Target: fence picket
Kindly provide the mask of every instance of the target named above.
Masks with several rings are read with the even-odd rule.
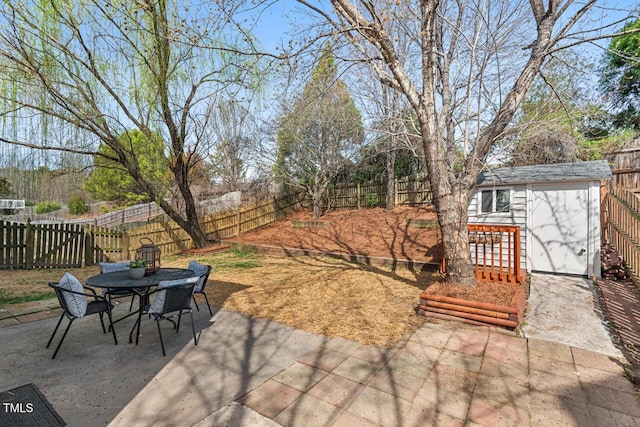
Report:
[[[93,224],[66,223],[62,224],[33,224],[28,220],[26,224],[14,223],[0,221],[0,268],[70,268],[93,264],[101,260],[120,261],[133,258],[141,237],[149,238],[160,248],[162,256],[177,254],[192,246],[192,239],[172,220],[149,223],[125,232],[116,231]],[[208,238],[213,241],[230,238],[267,225],[305,206],[305,197],[300,194],[291,194],[255,203],[233,212],[223,212],[207,215],[201,219],[201,225]],[[358,186],[335,188],[329,192],[329,202],[334,209],[346,209],[367,205],[367,195],[376,195],[378,204],[384,202],[386,195],[386,185],[382,183],[369,183]],[[430,199],[430,192],[425,184],[425,180],[410,184],[399,179],[395,197],[400,204],[418,204]],[[119,212],[115,215],[144,215],[148,218],[155,213],[150,205],[130,213]]]
[[[605,210],[604,208],[605,221],[604,240],[615,248],[621,254],[630,273],[634,276],[634,280],[638,283],[638,277],[640,273],[640,200],[635,192],[625,189],[615,189],[605,195]]]

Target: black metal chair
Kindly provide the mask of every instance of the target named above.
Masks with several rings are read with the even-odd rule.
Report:
[[[134,300],[135,300],[136,293],[129,289],[115,288],[102,288],[102,294],[108,301],[111,305],[113,299],[131,297],[129,311],[132,310]],[[130,261],[123,261],[121,262],[101,262],[99,263],[101,274],[120,271],[125,271],[130,269],[129,264]]]
[[[194,260],[190,262],[188,269],[195,273],[198,277],[198,281],[194,289],[193,300],[195,304],[198,311],[200,310],[195,297],[195,294],[200,294],[204,296],[208,308],[211,316],[213,315],[205,290],[212,267],[208,265],[201,264]]]
[[[54,289],[63,312],[46,346],[48,349],[62,321],[65,316],[70,320],[53,354],[52,358],[54,360],[74,320],[90,315],[95,314],[99,315],[103,333],[107,334],[102,314],[107,313],[109,320],[109,326],[113,336],[115,344],[117,345],[117,339],[113,324],[111,313],[112,306],[104,297],[97,295],[93,289],[88,287],[84,287],[78,280],[69,273],[65,273],[60,282],[49,282],[49,286]]]
[[[144,308],[138,319],[136,338],[136,345],[138,341],[142,313],[154,317],[158,329],[163,356],[167,356],[166,355],[160,324],[160,320],[167,320],[171,322],[176,332],[179,332],[180,321],[183,314],[189,313],[191,319],[191,323],[194,340],[194,345],[198,345],[198,340],[195,329],[191,306],[191,302],[193,291],[198,279],[197,277],[159,282],[159,287],[148,295],[149,297],[154,296],[152,303]],[[176,316],[178,317],[177,323],[171,319]]]

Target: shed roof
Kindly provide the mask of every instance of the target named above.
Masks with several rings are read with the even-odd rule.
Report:
[[[511,184],[542,183],[548,182],[571,181],[587,181],[611,179],[612,175],[610,167],[607,161],[603,160],[583,162],[562,163],[500,168],[480,172],[476,184],[479,186],[487,186]]]

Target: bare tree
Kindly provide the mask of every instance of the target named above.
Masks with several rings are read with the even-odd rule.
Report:
[[[220,181],[225,191],[235,191],[239,189],[246,179],[255,142],[259,138],[257,124],[250,110],[242,104],[233,100],[227,100],[219,103],[213,107],[214,111],[210,114],[208,127],[206,129],[211,146],[209,156],[213,178]]]
[[[589,21],[589,13],[596,9],[597,1],[549,0],[513,1],[509,0],[466,2],[452,0],[392,1],[367,1],[331,0],[333,9],[327,12],[319,4],[306,0],[297,1],[322,19],[329,27],[334,37],[339,37],[351,47],[350,57],[373,68],[383,83],[403,94],[415,113],[424,149],[434,202],[442,232],[448,281],[471,286],[475,284],[474,270],[470,258],[467,225],[467,207],[474,190],[476,178],[483,167],[491,147],[502,135],[536,76],[553,52],[602,37],[606,30],[600,15],[597,27]],[[406,33],[412,44],[409,50],[400,49],[395,35],[399,31]]]
[[[0,141],[39,150],[60,150],[83,155],[102,156],[121,165],[133,179],[139,192],[146,194],[189,234],[197,248],[206,246],[207,238],[200,225],[190,184],[193,171],[202,159],[201,151],[206,151],[198,137],[206,123],[216,93],[224,90],[229,93],[253,89],[257,78],[256,57],[240,56],[234,50],[245,45],[248,51],[251,47],[250,37],[231,39],[224,16],[215,16],[220,10],[203,4],[191,7],[167,0],[144,0],[133,2],[117,2],[48,0],[28,4],[6,0],[1,2],[0,57],[4,78],[15,90],[0,90],[0,115],[17,123],[19,130],[0,134]],[[136,151],[120,136],[136,129],[148,137],[159,134],[165,142],[165,154],[172,183],[179,199],[176,204],[164,199],[170,189],[142,175]],[[34,131],[42,134],[46,124],[50,136],[71,129],[79,130],[83,137],[74,140],[54,138],[33,139]],[[99,142],[107,145],[111,150],[98,151]]]
[[[329,184],[357,155],[363,141],[363,128],[360,114],[344,83],[337,76],[337,67],[332,50],[327,44],[323,50],[310,79],[290,107],[285,104],[278,130],[277,145],[277,158],[274,165],[276,176],[280,183],[303,190],[312,199],[314,216],[319,217],[321,213],[321,201]]]
[[[374,70],[370,68],[359,68],[357,73],[344,73],[350,75],[347,82],[358,97],[364,113],[369,119],[368,130],[373,136],[372,146],[367,148],[367,153],[383,159],[384,176],[386,180],[386,208],[390,210],[395,206],[395,167],[397,158],[400,153],[412,153],[416,160],[416,164],[424,164],[424,158],[420,141],[420,136],[414,114],[405,97],[379,80]],[[404,63],[409,55],[411,44],[407,34],[394,27],[394,38],[397,42],[399,61]]]

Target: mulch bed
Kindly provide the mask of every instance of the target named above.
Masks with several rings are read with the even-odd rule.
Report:
[[[456,298],[505,306],[510,306],[514,295],[520,286],[514,284],[479,281],[475,287],[458,286],[444,282],[436,282],[425,289],[429,294],[448,296]]]
[[[375,260],[408,260],[413,267],[423,263],[431,268],[439,266],[442,253],[439,229],[435,212],[432,206],[421,207],[398,207],[390,211],[381,208],[350,211],[345,210],[329,212],[319,218],[313,218],[311,211],[300,211],[273,224],[233,239],[234,243],[253,245],[255,248],[272,249],[280,248],[285,253],[301,255],[297,251],[304,250],[314,254],[326,253],[351,255],[352,261],[373,265]],[[422,289],[431,294],[449,296],[474,301],[504,306],[512,306],[515,294],[522,286],[511,284],[480,281],[476,287],[466,287],[445,283],[440,278],[439,282]],[[416,292],[416,303],[420,294]]]
[[[433,207],[428,205],[420,207],[397,207],[390,211],[380,208],[353,210],[343,210],[327,212],[319,218],[314,218],[311,210],[302,210],[262,228],[232,238],[233,242],[284,248],[302,249],[330,253],[340,253],[358,256],[378,257],[394,259],[404,259],[415,262],[436,263],[440,262],[442,253],[439,227],[417,228],[409,225],[417,220],[437,224],[436,215]]]

